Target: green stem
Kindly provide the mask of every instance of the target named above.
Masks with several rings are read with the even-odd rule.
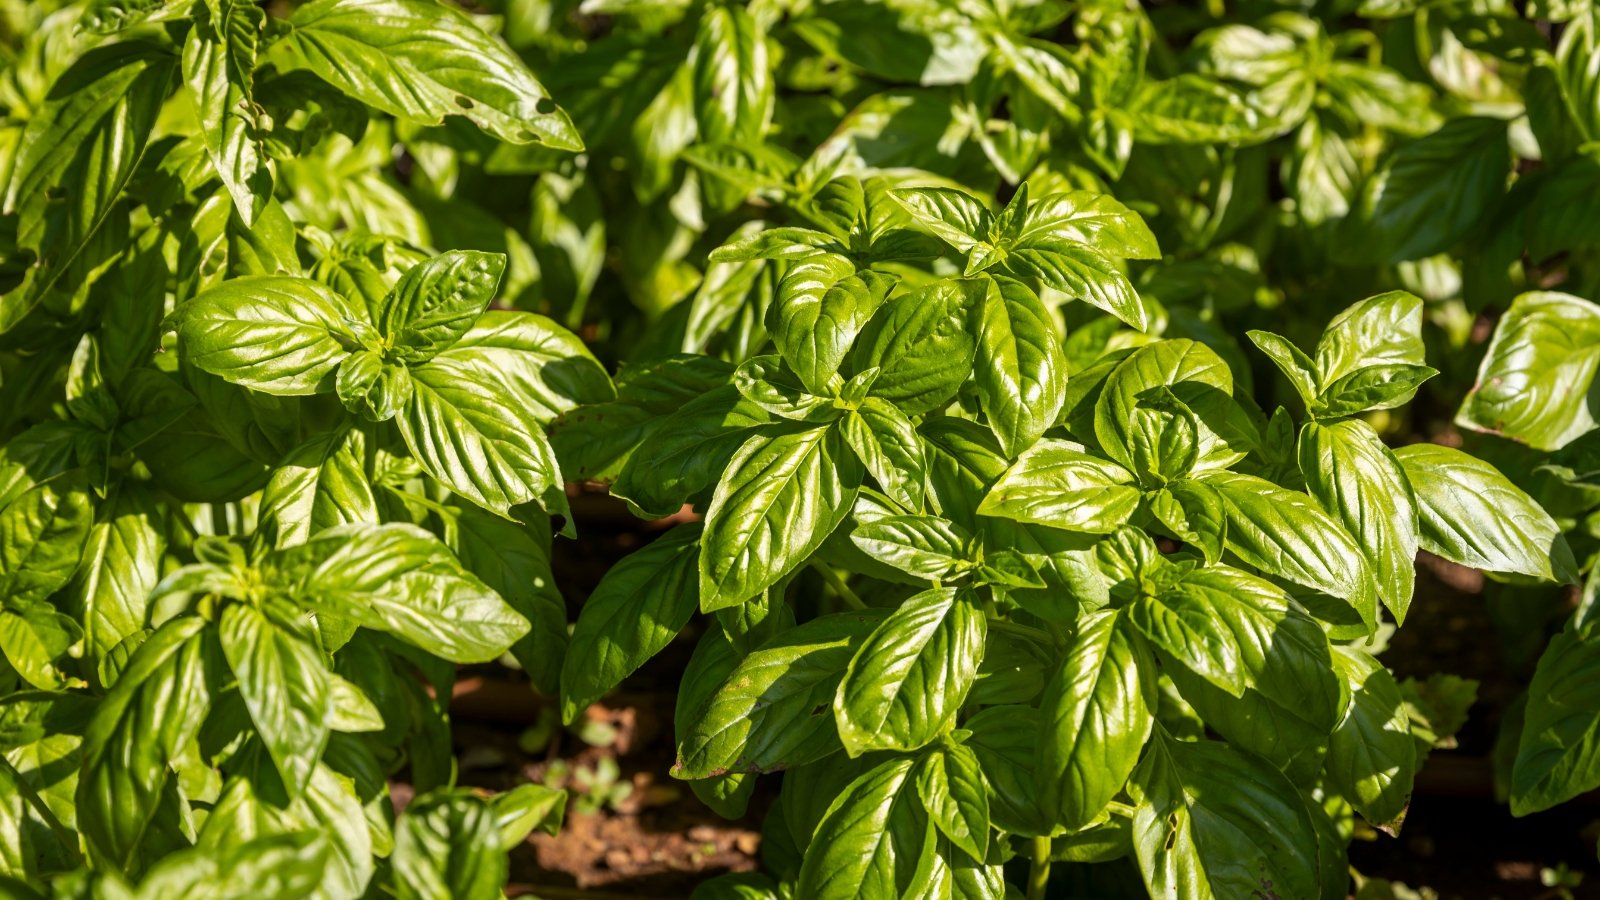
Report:
[[[864,610],[869,607],[853,592],[842,578],[826,564],[818,563],[813,563],[812,568],[819,573],[832,591],[849,606],[855,610]]]
[[[1033,858],[1029,875],[1026,900],[1044,900],[1050,873],[1051,863],[1050,857],[1051,849],[1051,841],[1049,837],[1036,837],[1032,839]]]

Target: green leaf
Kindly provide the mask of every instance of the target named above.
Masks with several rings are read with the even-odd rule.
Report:
[[[1511,780],[1512,814],[1521,816],[1547,809],[1600,786],[1600,754],[1595,734],[1600,733],[1600,702],[1594,695],[1600,683],[1600,629],[1592,625],[1585,627],[1571,626],[1553,638],[1541,657],[1528,690],[1528,704]]]
[[[1451,120],[1432,134],[1400,146],[1367,178],[1351,212],[1340,224],[1341,252],[1348,263],[1388,264],[1424,258],[1448,249],[1462,239],[1499,198],[1511,169],[1506,122],[1497,118],[1465,117]]]
[[[689,725],[688,731],[679,733],[678,760],[671,773],[678,778],[707,778],[738,772],[761,773],[799,766],[835,753],[840,747],[837,728],[828,708],[851,657],[884,618],[876,613],[841,613],[821,617],[780,633],[737,662],[716,689],[678,721]]]
[[[1331,320],[1318,343],[1315,354],[1318,382],[1325,391],[1335,383],[1363,368],[1378,366],[1422,366],[1425,361],[1425,348],[1422,336],[1423,304],[1419,297],[1404,291],[1390,291],[1352,304]]]
[[[110,655],[122,640],[146,626],[147,598],[161,576],[160,563],[168,540],[161,526],[162,512],[153,493],[137,485],[125,481],[99,508],[69,589],[75,614],[83,626],[85,657],[96,665]]]
[[[196,8],[196,18],[182,49],[182,71],[207,152],[245,227],[252,226],[272,199],[275,169],[250,114],[254,103],[253,75],[264,14],[258,6],[236,0],[223,0],[214,6],[205,3]]]
[[[462,790],[436,792],[416,798],[397,821],[392,861],[396,894],[404,900],[428,900],[440,897],[492,897],[503,892],[509,866],[501,840],[499,815],[489,801]]]
[[[891,195],[906,208],[914,219],[938,237],[964,253],[981,241],[989,240],[994,217],[978,199],[965,192],[948,188],[905,188],[892,191]]]
[[[437,537],[410,524],[391,523],[375,527],[362,525],[341,526],[318,533],[306,543],[280,552],[278,566],[297,596],[328,604],[330,611],[348,617],[363,626],[390,633],[429,652],[455,662],[486,662],[497,657],[528,629],[528,623],[477,577],[465,571]]]
[[[1350,704],[1330,737],[1326,769],[1330,785],[1346,797],[1359,813],[1376,827],[1395,833],[1403,820],[1419,762],[1404,699],[1394,677],[1376,660],[1365,652],[1349,647],[1339,647],[1334,657],[1335,667],[1349,685]]]
[[[1019,705],[1003,705],[983,709],[962,724],[971,734],[964,742],[977,756],[989,788],[989,802],[993,823],[1003,831],[1036,836],[1048,836],[1054,830],[1055,812],[1043,809],[1040,796],[1040,782],[1035,773],[1036,748],[1042,728],[1039,709]]]
[[[352,429],[342,433],[335,431],[314,438],[291,451],[275,470],[262,495],[261,519],[275,530],[277,547],[285,547],[302,543],[323,529],[358,523],[379,524],[376,500],[364,469],[368,442],[366,432]]]
[[[922,747],[950,729],[973,684],[985,645],[986,618],[969,591],[947,587],[931,589],[908,599],[889,615],[855,652],[833,698],[833,711],[843,745],[851,757],[875,750],[912,750]]]
[[[564,722],[572,723],[583,709],[600,698],[657,653],[664,649],[689,621],[698,606],[697,582],[700,528],[685,525],[627,557],[608,571],[586,600],[573,631],[561,679],[562,713]]]
[[[82,766],[77,792],[79,827],[91,861],[124,871],[134,867],[142,840],[171,786],[171,763],[178,753],[194,739],[209,707],[210,693],[200,633],[207,623],[198,616],[172,619],[142,643],[97,710],[84,736]]]
[[[807,848],[795,894],[817,900],[845,900],[922,896],[929,874],[923,869],[933,850],[935,831],[916,792],[916,762],[911,758],[896,758],[883,762],[851,782],[832,803]]]
[[[584,144],[564,111],[556,107],[539,81],[505,45],[482,31],[467,15],[448,6],[425,0],[318,0],[298,8],[289,20],[290,30],[272,44],[264,59],[285,70],[308,69],[344,94],[387,113],[432,125],[442,124],[446,116],[462,115],[501,140],[517,144],[538,143],[557,150],[582,151]]]
[[[1036,294],[1023,283],[1007,278],[988,279],[982,297],[972,307],[977,337],[974,378],[982,410],[1007,455],[1015,456],[1032,445],[1059,418],[1065,399],[1066,363],[1059,334],[1050,314]]]
[[[1367,411],[1394,408],[1410,402],[1419,387],[1439,372],[1429,367],[1404,364],[1366,366],[1328,385],[1319,404],[1314,409],[1318,418],[1332,418],[1354,415]]]
[[[10,187],[6,195],[5,211],[17,215],[14,247],[35,252],[25,284],[0,297],[0,334],[13,329],[73,267],[111,216],[116,204],[139,164],[169,88],[177,61],[168,44],[133,36],[86,51],[57,77],[39,107],[31,112],[15,145],[8,171]]]
[[[1377,621],[1378,591],[1360,546],[1340,524],[1318,508],[1310,496],[1282,488],[1258,477],[1221,471],[1207,476],[1203,481],[1218,490],[1224,501],[1227,520],[1226,548],[1245,563],[1272,575],[1325,593],[1347,602],[1369,630]]]
[[[774,71],[767,52],[766,31],[743,5],[715,4],[707,7],[701,16],[692,52],[697,121],[702,142],[759,143],[771,121],[775,105]]]
[[[1153,895],[1192,898],[1228,898],[1273,893],[1286,897],[1319,897],[1318,839],[1310,816],[1296,788],[1286,777],[1259,759],[1215,741],[1186,743],[1162,737],[1154,742],[1133,778],[1135,850],[1147,890]]]
[[[889,497],[906,508],[914,511],[922,508],[927,475],[922,441],[910,419],[892,404],[878,397],[867,397],[857,409],[851,411],[840,422],[840,434],[864,467]]]
[[[286,276],[254,276],[233,279],[202,293],[180,306],[173,319],[184,360],[203,370],[250,389],[278,395],[305,395],[330,391],[334,385],[334,371],[349,353],[360,348],[370,329],[347,299],[311,279]]]
[[[65,476],[46,480],[24,492],[0,511],[0,598],[12,603],[43,601],[70,580],[78,566],[93,525],[95,513],[81,473],[75,472]]]
[[[308,637],[288,630],[251,605],[232,604],[223,611],[219,629],[220,645],[237,680],[239,691],[257,731],[272,758],[291,800],[301,794],[329,738],[328,721],[332,713],[330,675],[321,653]]]
[[[970,565],[968,553],[972,538],[959,526],[945,519],[927,515],[895,515],[879,518],[856,527],[850,534],[851,541],[866,554],[920,579],[935,581],[944,579]]]
[[[801,565],[848,515],[863,476],[859,464],[843,446],[836,429],[825,427],[800,430],[778,430],[751,436],[730,461],[706,513],[699,577],[700,608],[707,612],[744,603]]]
[[[1032,237],[1006,248],[1005,269],[1018,277],[1037,280],[1044,287],[1090,304],[1110,313],[1138,331],[1147,331],[1156,319],[1157,311],[1139,295],[1115,260],[1090,246],[1055,237]]]
[[[1491,572],[1520,574],[1549,581],[1577,583],[1577,565],[1557,523],[1538,504],[1491,465],[1456,449],[1430,444],[1414,444],[1394,451],[1416,495],[1420,522],[1420,547],[1456,563]]]
[[[375,325],[386,341],[386,357],[410,365],[425,362],[457,342],[472,328],[494,297],[506,265],[506,257],[502,254],[467,251],[451,251],[410,268],[382,299],[375,311]]]
[[[665,418],[651,437],[649,454],[636,454],[621,468],[611,493],[624,498],[648,516],[665,516],[679,510],[689,499],[717,481],[730,461],[758,427],[770,421],[764,411],[740,395],[736,388],[726,384],[685,403]]]
[[[1132,632],[1125,612],[1103,609],[1084,618],[1061,666],[1048,683],[1041,704],[1042,729],[1034,769],[1043,792],[1042,804],[1054,812],[1054,818],[1068,830],[1078,831],[1102,814],[1113,798],[1122,791],[1153,728],[1157,669],[1145,642]]]
[[[1158,491],[1146,496],[1147,507],[1152,515],[1177,539],[1200,550],[1207,562],[1213,564],[1221,560],[1227,533],[1227,519],[1225,503],[1216,489],[1202,481],[1182,479],[1169,483]]]
[[[848,368],[856,373],[876,368],[879,372],[871,393],[893,404],[909,416],[924,415],[948,405],[972,370],[977,346],[973,334],[966,329],[967,313],[974,292],[987,288],[980,282],[941,281],[886,301],[857,336]]]
[[[1417,501],[1401,463],[1371,427],[1361,420],[1351,419],[1324,424],[1312,422],[1303,426],[1298,443],[1299,466],[1309,493],[1324,511],[1341,523],[1358,544],[1375,579],[1379,597],[1402,625],[1412,596],[1415,574],[1415,560],[1419,545]]]
[[[382,422],[395,418],[414,394],[414,386],[408,370],[401,366],[385,364],[379,354],[364,350],[347,356],[338,368],[335,384],[335,392],[346,409],[368,422]]]
[[[840,410],[831,397],[812,393],[800,383],[779,357],[774,355],[761,355],[746,360],[734,371],[734,385],[745,399],[772,415],[793,421],[824,423],[832,421],[839,416]]]
[[[883,302],[894,282],[892,278],[873,271],[858,272],[850,259],[833,253],[803,259],[791,266],[779,286],[777,296],[769,314],[770,327],[779,352],[812,394],[829,395],[829,382],[849,352],[854,339]]]
[[[197,898],[219,894],[246,894],[266,900],[291,900],[311,894],[323,883],[330,847],[326,836],[310,829],[266,836],[231,846],[221,853],[208,848],[188,848],[164,858],[148,872],[135,896],[141,900],[161,898]]]
[[[918,795],[935,826],[950,842],[980,863],[987,858],[990,836],[988,786],[978,759],[968,747],[951,743],[931,751],[923,759],[916,773]]]
[[[978,514],[1035,523],[1066,530],[1093,533],[1112,533],[1132,516],[1142,497],[1130,474],[1118,465],[1086,454],[1080,446],[1065,441],[1045,440],[1032,445],[991,487],[976,510]]]
[[[1594,377],[1600,365],[1600,309],[1584,299],[1554,292],[1533,292],[1520,295],[1499,321],[1479,369],[1477,381],[1468,394],[1457,417],[1457,424],[1521,441],[1541,450],[1555,450],[1594,428]]]
[[[1282,373],[1287,377],[1309,409],[1320,393],[1318,372],[1313,360],[1287,339],[1267,331],[1253,330],[1246,333],[1252,343],[1270,358]]]
[[[1124,358],[1109,375],[1095,405],[1094,436],[1109,457],[1154,486],[1188,474],[1223,469],[1244,456],[1249,447],[1240,409],[1232,399],[1233,379],[1227,364],[1208,346],[1186,339],[1173,339],[1143,347]]]

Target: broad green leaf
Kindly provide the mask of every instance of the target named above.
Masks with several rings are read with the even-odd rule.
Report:
[[[849,369],[858,372],[874,368],[880,370],[871,393],[895,405],[908,415],[924,415],[948,404],[972,371],[977,346],[974,337],[965,326],[972,292],[985,288],[981,283],[943,281],[887,300],[860,333],[853,347]]]
[[[467,334],[494,297],[506,265],[505,255],[470,251],[452,251],[412,267],[389,291],[376,308],[375,325],[385,339],[386,357],[410,365],[424,362],[450,347]]]
[[[0,614],[0,654],[14,671],[27,683],[41,690],[57,690],[77,684],[56,662],[81,641],[81,630],[75,620],[62,614],[46,602],[35,600],[11,600]]]
[[[1035,293],[1022,283],[1008,278],[988,279],[981,298],[971,306],[977,341],[974,378],[983,412],[1005,451],[1013,457],[1032,445],[1059,417],[1064,401],[1066,365],[1060,337],[1050,314]]]
[[[1595,427],[1596,422],[1591,412],[1594,377],[1600,365],[1600,309],[1584,299],[1554,292],[1531,292],[1518,297],[1498,323],[1479,370],[1477,381],[1463,403],[1456,422],[1466,427],[1506,436],[1542,450],[1555,450]]]
[[[0,597],[9,603],[41,602],[69,581],[78,567],[93,527],[95,512],[81,473],[73,473],[43,481],[20,495],[0,511]]]
[[[877,481],[881,489],[896,502],[913,511],[922,509],[927,475],[922,441],[913,423],[894,405],[878,397],[867,397],[857,409],[853,410],[840,421],[840,433],[867,472]]]
[[[700,608],[707,612],[743,603],[800,566],[847,516],[862,479],[862,468],[832,427],[762,432],[749,438],[729,463],[706,513],[699,567]]]
[[[1414,444],[1394,451],[1416,495],[1420,524],[1420,547],[1459,564],[1492,572],[1519,574],[1550,581],[1576,583],[1577,567],[1571,551],[1556,522],[1535,501],[1491,465],[1456,449],[1430,444]]]
[[[0,334],[12,330],[82,257],[94,255],[89,245],[112,216],[115,205],[139,164],[179,62],[168,44],[142,36],[105,44],[83,53],[58,76],[15,140],[8,166],[9,184],[4,211],[17,214],[13,247],[31,250],[35,255],[23,285],[0,296]]]
[[[73,837],[54,816],[44,802],[12,764],[0,757],[0,875],[26,881],[69,871],[81,865]]]
[[[1141,495],[1130,474],[1117,464],[1085,454],[1079,446],[1066,441],[1046,440],[1033,445],[991,487],[976,510],[979,515],[995,516],[1073,531],[1110,534],[1127,521],[1138,507]]]
[[[1204,482],[1190,479],[1181,479],[1169,483],[1158,491],[1146,496],[1147,508],[1160,524],[1170,531],[1173,537],[1200,550],[1208,563],[1215,563],[1221,560],[1227,534],[1227,519],[1225,503],[1218,491]]]
[[[1119,258],[1160,259],[1160,252],[1155,238],[1140,216],[1109,195],[1086,191],[1073,191],[1044,198],[1029,204],[1019,225],[1016,240],[1024,242],[1039,238],[1050,237],[1084,244],[1102,254]]]
[[[1319,378],[1316,366],[1312,359],[1287,339],[1271,332],[1253,330],[1246,333],[1252,343],[1272,360],[1279,370],[1287,377],[1309,409],[1320,393]]]
[[[1318,841],[1314,826],[1299,792],[1287,778],[1258,758],[1215,741],[1186,743],[1162,737],[1154,741],[1133,778],[1135,852],[1150,895],[1208,900],[1272,893],[1285,897],[1319,897]]]
[[[934,588],[902,602],[857,649],[840,682],[832,704],[840,738],[851,757],[875,750],[915,750],[950,729],[974,681],[984,648],[987,621],[974,593],[954,588]]]
[[[559,695],[560,676],[568,641],[567,605],[556,585],[552,565],[552,537],[548,522],[514,523],[463,501],[457,501],[454,527],[447,527],[445,537],[465,568],[501,596],[508,606],[531,623],[530,631],[513,644],[510,650],[539,693]]]
[[[295,9],[287,34],[272,43],[263,60],[285,69],[308,69],[342,93],[385,112],[432,125],[442,124],[447,116],[464,116],[500,140],[521,144],[538,143],[557,150],[582,151],[583,143],[565,112],[555,105],[537,79],[505,45],[482,31],[465,13],[429,0],[318,0]]]
[[[1484,117],[1465,117],[1451,120],[1434,133],[1396,148],[1366,180],[1350,214],[1340,223],[1341,252],[1348,263],[1388,264],[1424,258],[1445,250],[1458,242],[1499,198],[1511,169],[1505,120]]]
[[[959,251],[966,252],[979,242],[988,240],[994,217],[977,198],[965,192],[947,188],[905,188],[893,191],[892,196],[910,212],[913,218],[938,237],[954,246]]]
[[[1043,807],[1039,780],[1035,771],[1037,747],[1043,727],[1039,710],[1023,705],[1003,705],[983,709],[963,723],[964,728],[972,732],[965,742],[978,758],[990,790],[990,808],[993,823],[1003,831],[1036,836],[1048,836],[1055,828],[1056,812]]]
[[[167,538],[160,525],[162,510],[152,494],[140,485],[123,482],[98,510],[69,589],[75,615],[83,624],[83,651],[87,659],[98,665],[123,639],[146,625],[146,600],[162,574],[160,565]]]
[[[500,823],[491,802],[461,789],[452,791],[440,791],[416,798],[397,821],[393,859],[395,893],[404,900],[427,900],[440,897],[491,897],[503,892],[509,866],[500,837]]]
[[[1364,818],[1376,826],[1395,833],[1404,817],[1418,763],[1406,706],[1399,687],[1392,675],[1367,653],[1351,647],[1339,647],[1334,657],[1335,667],[1349,685],[1350,699],[1348,709],[1330,737],[1326,769],[1330,784],[1346,798]]]
[[[769,421],[765,412],[745,398],[730,384],[707,392],[687,402],[663,420],[651,437],[649,454],[636,454],[624,465],[611,489],[613,494],[626,499],[647,516],[665,516],[677,511],[688,499],[715,484],[731,460],[759,426]]]
[[[978,759],[969,748],[957,743],[937,748],[924,757],[916,775],[918,794],[929,816],[941,834],[977,862],[987,859],[990,835],[988,786]]]
[[[506,651],[529,628],[528,622],[509,607],[501,597],[466,570],[435,536],[414,525],[394,523],[379,526],[349,525],[321,531],[304,544],[280,552],[278,564],[293,593],[305,599],[328,604],[329,611],[345,616],[364,626],[392,634],[431,653],[456,662],[486,662]]]
[[[182,71],[208,155],[232,200],[236,212],[246,227],[252,226],[272,199],[275,176],[274,165],[249,113],[254,102],[253,74],[264,13],[258,6],[238,0],[222,0],[217,5],[203,4],[196,8],[196,20],[183,46]]]
[[[1310,495],[1355,538],[1374,577],[1379,597],[1399,624],[1403,624],[1415,581],[1415,559],[1419,545],[1417,501],[1402,465],[1371,427],[1359,419],[1348,419],[1325,424],[1310,422],[1303,426],[1298,443],[1299,466]]]
[[[779,352],[812,394],[828,395],[828,383],[846,357],[855,338],[884,301],[894,279],[873,271],[858,272],[850,259],[831,253],[797,261],[781,281],[769,318],[770,328]]]
[[[924,896],[930,874],[924,868],[934,849],[936,831],[916,792],[916,760],[902,757],[885,761],[850,783],[828,809],[807,849],[796,889],[797,895],[818,900],[846,900]]]
[[[276,766],[291,800],[303,791],[330,735],[328,721],[332,713],[330,674],[320,651],[306,635],[288,630],[251,605],[231,604],[222,613],[219,631],[220,643],[251,719]]]
[[[1363,367],[1328,385],[1315,411],[1318,418],[1332,418],[1356,415],[1367,411],[1393,408],[1409,403],[1424,382],[1436,375],[1438,371],[1429,367],[1405,364],[1385,364]]]
[[[347,299],[315,281],[288,276],[254,276],[230,280],[189,300],[179,308],[173,319],[185,360],[203,370],[250,389],[278,395],[303,395],[327,392],[334,387],[334,371],[349,353],[359,349],[371,331]]]
[[[1600,754],[1595,734],[1600,733],[1600,703],[1594,695],[1600,680],[1595,677],[1600,667],[1600,629],[1591,624],[1585,627],[1571,626],[1553,638],[1540,659],[1528,691],[1528,703],[1511,781],[1511,802],[1513,814],[1521,816],[1546,809],[1600,786]]]
[[[1110,313],[1138,331],[1148,331],[1156,316],[1156,311],[1142,299],[1116,261],[1091,246],[1055,237],[1035,237],[1006,248],[1005,269],[1022,278],[1036,279],[1043,287],[1090,304]]]
[[[1326,391],[1333,384],[1362,368],[1387,365],[1423,366],[1425,359],[1425,349],[1422,337],[1423,304],[1420,298],[1404,291],[1391,291],[1355,303],[1334,317],[1324,331],[1315,351],[1315,364],[1320,386]]]
[[[275,530],[277,546],[284,547],[302,543],[323,529],[358,523],[378,524],[379,518],[376,500],[365,470],[368,441],[366,432],[352,429],[342,433],[335,431],[314,438],[292,451],[274,471],[262,495],[261,519]]]
[[[697,579],[701,529],[686,525],[632,554],[609,570],[586,600],[573,631],[561,679],[563,721],[571,723],[584,708],[599,699],[671,642],[689,621],[698,606]]]
[[[139,885],[137,900],[168,898],[175,900],[194,900],[217,895],[248,895],[266,900],[289,900],[307,896],[323,882],[331,847],[328,838],[313,829],[265,836],[232,846],[221,852],[207,848],[189,848],[165,857],[151,869]]]
[[[1131,631],[1127,613],[1104,609],[1083,619],[1064,660],[1046,688],[1040,711],[1042,727],[1034,770],[1041,783],[1044,805],[1061,825],[1070,830],[1082,829],[1103,812],[1109,802],[1123,789],[1152,730],[1157,668],[1145,643]]]
[[[775,104],[774,72],[767,49],[766,30],[743,5],[712,4],[701,15],[693,49],[696,114],[701,140],[707,142],[759,143],[771,120]]]
[[[969,566],[969,548],[972,538],[959,526],[945,519],[924,515],[895,515],[879,518],[856,527],[850,534],[851,541],[869,556],[916,577],[927,580],[941,580]]]
[[[1377,622],[1377,587],[1359,544],[1338,522],[1320,510],[1311,496],[1284,489],[1258,477],[1228,472],[1209,474],[1203,482],[1217,489],[1223,499],[1227,519],[1226,548],[1240,559],[1264,572],[1325,593],[1347,602],[1369,630]]]
[[[122,871],[134,867],[141,842],[171,785],[173,759],[198,733],[211,699],[201,634],[206,621],[194,615],[170,620],[140,646],[96,712],[84,736],[82,768],[77,791],[79,827],[91,861]]]
[[[1208,346],[1186,339],[1173,339],[1143,347],[1123,359],[1109,375],[1095,405],[1094,434],[1106,455],[1154,486],[1188,474],[1223,469],[1244,456],[1249,447],[1239,408],[1232,399],[1233,379],[1227,364]],[[1170,398],[1160,395],[1161,387],[1169,390]]]
[[[798,766],[835,753],[840,747],[837,726],[827,710],[851,657],[884,618],[876,613],[842,613],[824,616],[779,634],[737,662],[717,689],[686,717],[690,730],[679,734],[678,758],[671,774],[680,778],[714,777],[734,772],[762,773]]]

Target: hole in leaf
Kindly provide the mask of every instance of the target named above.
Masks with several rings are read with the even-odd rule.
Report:
[[[471,99],[463,95],[456,95],[455,100],[456,104],[463,109],[468,110],[473,109],[475,105]]]
[[[539,99],[535,106],[536,111],[542,115],[549,115],[554,113],[557,109],[557,105],[551,98],[545,97]]]

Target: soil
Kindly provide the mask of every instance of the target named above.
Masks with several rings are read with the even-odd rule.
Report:
[[[722,873],[758,869],[761,821],[777,790],[778,778],[762,779],[748,813],[737,821],[725,821],[666,773],[673,761],[673,689],[698,636],[691,629],[586,715],[582,729],[551,728],[557,710],[505,670],[493,667],[463,673],[452,708],[463,783],[496,789],[603,766],[609,758],[632,793],[592,811],[573,803],[558,837],[537,834],[511,855],[511,896],[602,899],[687,897],[698,883]],[[1405,628],[1397,632],[1384,658],[1401,678],[1447,672],[1480,681],[1479,699],[1455,749],[1434,751],[1421,774],[1403,830],[1397,839],[1375,833],[1352,843],[1350,865],[1366,877],[1402,882],[1425,897],[1548,900],[1564,896],[1540,882],[1543,871],[1564,865],[1585,875],[1570,897],[1600,898],[1596,845],[1600,835],[1600,793],[1542,814],[1515,820],[1496,798],[1489,756],[1499,720],[1529,673],[1530,660],[1509,658],[1478,574],[1426,555],[1419,562],[1419,585]],[[612,563],[651,540],[666,526],[637,523],[619,504],[591,491],[573,497],[581,540],[559,542],[555,573],[573,614]],[[1141,896],[1131,866],[1112,865],[1077,871],[1067,866],[1052,883],[1051,898]],[[518,742],[524,731],[542,720],[553,735],[547,744],[527,749]]]

